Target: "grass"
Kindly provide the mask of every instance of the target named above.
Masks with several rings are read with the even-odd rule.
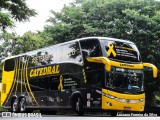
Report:
[[[0,112],[7,111],[2,107],[0,107]]]

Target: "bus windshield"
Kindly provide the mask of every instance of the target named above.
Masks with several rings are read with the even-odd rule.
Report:
[[[126,69],[122,68],[112,67],[110,72],[107,72],[106,77],[106,87],[118,92],[127,93],[134,93],[132,94],[143,92],[144,90],[143,81],[144,77],[143,70]]]
[[[141,62],[141,58],[138,50],[136,46],[134,45],[136,44],[125,42],[117,41],[105,40],[101,40],[103,46],[105,50],[106,56],[111,60],[119,61],[124,62]]]
[[[106,71],[106,81],[105,86],[110,89],[114,91],[120,92],[122,93],[137,94],[144,91],[143,81],[144,77],[144,74],[142,69],[131,69],[116,67],[112,66],[110,72]],[[117,61],[124,63],[140,63],[141,61],[140,53],[139,52],[135,44],[128,42],[109,40],[105,39],[107,40],[101,40],[101,43],[103,47],[104,55],[105,56],[110,60]]]

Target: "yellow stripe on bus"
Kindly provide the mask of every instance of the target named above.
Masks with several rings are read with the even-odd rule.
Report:
[[[23,73],[24,79],[24,83],[25,89],[28,95],[29,98],[30,96],[30,95],[27,88],[26,81],[26,77],[27,65],[27,61],[25,61]],[[34,107],[33,101],[32,104]],[[27,58],[26,57],[26,59],[27,59]]]
[[[38,106],[39,106],[39,105],[33,94],[31,89],[30,86],[28,79],[28,71],[27,73],[28,61],[30,60],[27,60],[26,75],[26,78],[28,87],[32,97]]]
[[[16,83],[17,82],[16,86],[15,95],[17,92],[19,79],[20,77],[19,76],[20,64],[20,57],[18,60],[18,67],[17,72],[18,70],[17,77]]]

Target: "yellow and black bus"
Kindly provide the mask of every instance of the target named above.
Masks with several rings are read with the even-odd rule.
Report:
[[[7,58],[3,61],[2,78],[1,105],[6,108],[10,108],[14,112],[24,112],[28,109],[51,109],[55,110],[64,109],[72,109],[80,115],[86,110],[130,111],[143,111],[145,106],[144,76],[144,66],[149,67],[153,69],[153,77],[157,77],[157,68],[153,65],[149,63],[143,63],[139,52],[135,44],[129,41],[104,37],[86,37],[55,45],[11,57]]]

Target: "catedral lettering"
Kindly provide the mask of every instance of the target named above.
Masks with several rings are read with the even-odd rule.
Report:
[[[2,64],[2,78],[1,105],[6,108],[10,108],[14,112],[20,112],[25,113],[27,109],[32,110],[54,110],[55,112],[61,109],[73,109],[78,115],[82,115],[86,110],[107,111],[111,113],[111,115],[117,115],[116,111],[140,112],[144,111],[145,103],[145,91],[144,86],[145,80],[144,67],[150,67],[153,71],[153,77],[157,77],[157,69],[152,63],[143,63],[140,53],[134,43],[130,41],[104,37],[87,37],[51,46],[37,50],[28,52],[5,59]]]
[[[50,66],[41,68],[31,69],[30,73],[30,77],[34,77],[47,75],[58,74],[60,72],[59,67],[59,65],[54,65],[56,66]]]

